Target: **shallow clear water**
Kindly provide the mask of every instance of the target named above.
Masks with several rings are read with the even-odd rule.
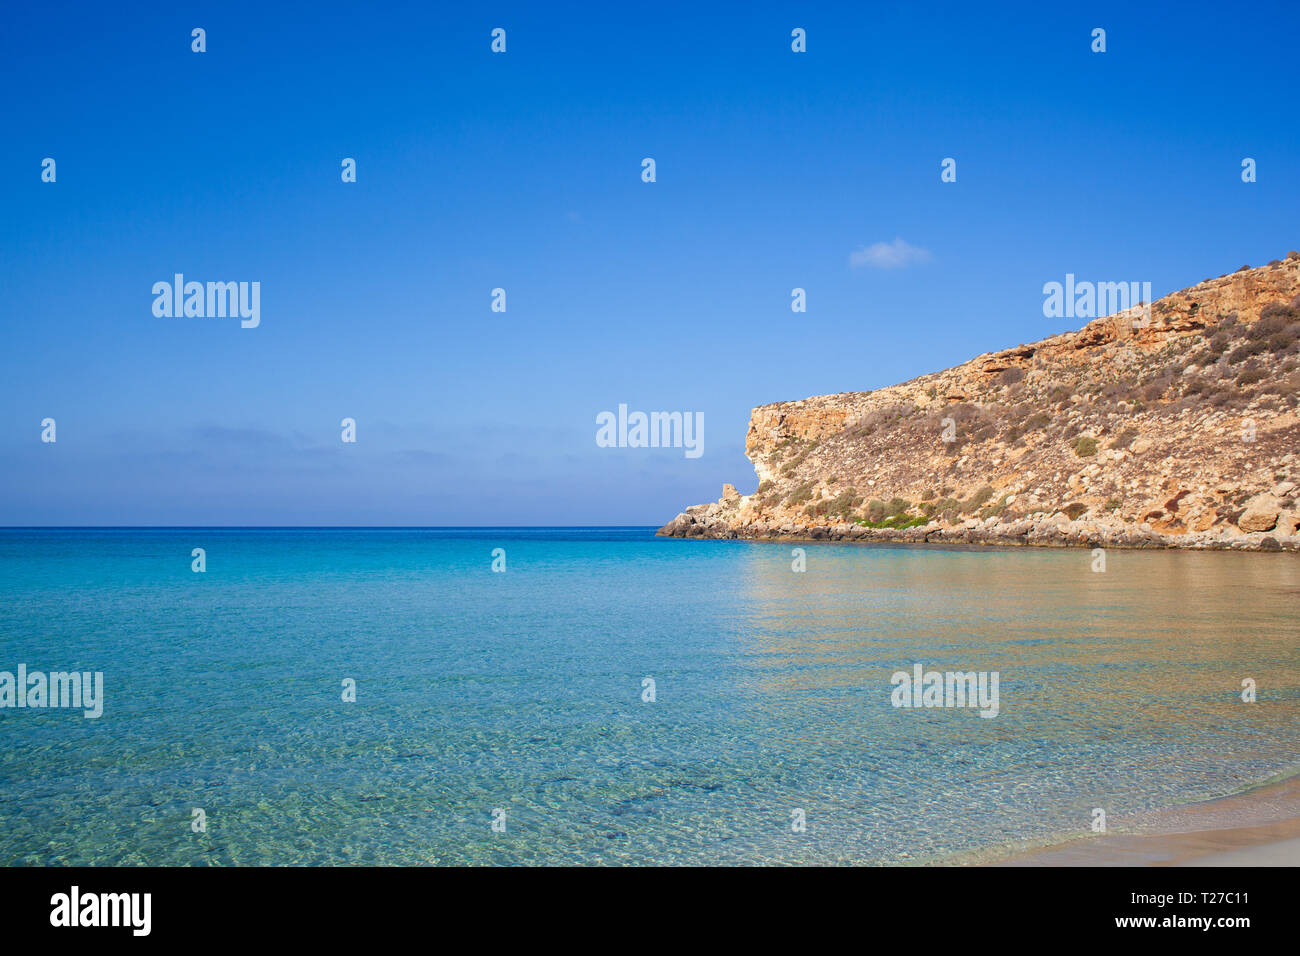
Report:
[[[69,710],[0,709],[0,864],[564,863],[899,862],[1029,842],[1088,827],[1093,806],[1111,817],[1235,791],[1300,763],[1300,563],[1294,555],[1114,551],[1099,574],[1088,551],[939,549],[805,544],[807,572],[791,572],[791,544],[653,539],[651,529],[353,530],[184,530],[0,531],[0,669],[103,671],[107,703],[98,721]],[[928,669],[1000,672],[1000,715],[983,720],[973,710],[892,708],[890,674],[919,662]],[[1239,700],[1245,677],[1259,682],[1258,704]],[[207,573],[190,571],[193,547],[207,549]],[[493,548],[506,549],[507,573],[491,572]],[[791,832],[793,808],[806,811],[807,833]],[[207,832],[191,832],[192,809],[205,809]],[[341,700],[343,678],[357,680],[357,702]],[[656,680],[656,702],[640,700],[645,676]],[[506,810],[506,833],[490,828],[494,808]]]

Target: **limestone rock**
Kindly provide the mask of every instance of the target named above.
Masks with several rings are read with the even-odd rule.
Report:
[[[1300,410],[1293,401],[1300,387],[1294,347],[1258,348],[1275,337],[1253,334],[1266,308],[1273,324],[1300,322],[1300,256],[1273,266],[1225,274],[1151,303],[1151,322],[1134,328],[1139,308],[1094,321],[1078,330],[980,355],[963,364],[885,388],[768,404],[753,409],[744,446],[762,490],[743,497],[728,483],[717,503],[687,509],[660,530],[666,536],[958,542],[1068,546],[1260,548],[1266,536],[1288,551],[1300,552],[1295,516],[1300,510]],[[1241,365],[1225,358],[1248,343],[1250,368],[1265,374],[1259,382],[1239,382]]]
[[[1281,509],[1279,499],[1271,494],[1264,494],[1252,499],[1246,510],[1238,520],[1238,527],[1245,532],[1262,532],[1272,530],[1277,524]]]

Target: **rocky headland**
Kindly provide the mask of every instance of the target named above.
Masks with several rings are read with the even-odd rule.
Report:
[[[728,483],[719,501],[687,508],[658,532],[677,537],[842,540],[1057,546],[1300,550],[1300,252],[1279,261],[1238,271],[1093,322],[1078,330],[980,356],[962,365],[874,391],[846,393],[759,406],[751,414],[745,449],[759,479],[755,492],[744,496]]]

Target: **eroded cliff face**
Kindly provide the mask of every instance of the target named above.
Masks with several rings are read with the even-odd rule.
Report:
[[[1082,329],[976,358],[962,365],[871,392],[844,393],[760,406],[751,415],[745,448],[760,481],[754,494],[740,495],[729,484],[718,502],[689,508],[659,531],[664,535],[699,537],[779,537],[1030,544],[1300,549],[1298,487],[1300,475],[1300,252],[1288,258],[1207,281],[1157,300],[1146,315],[1140,307],[1092,322]]]

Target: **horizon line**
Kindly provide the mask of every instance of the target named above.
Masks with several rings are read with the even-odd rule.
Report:
[[[596,530],[623,530],[661,527],[663,525],[563,525],[541,524],[479,525],[227,525],[180,524],[176,525],[54,525],[0,526],[0,531],[83,530],[358,530],[507,530],[530,529]]]

